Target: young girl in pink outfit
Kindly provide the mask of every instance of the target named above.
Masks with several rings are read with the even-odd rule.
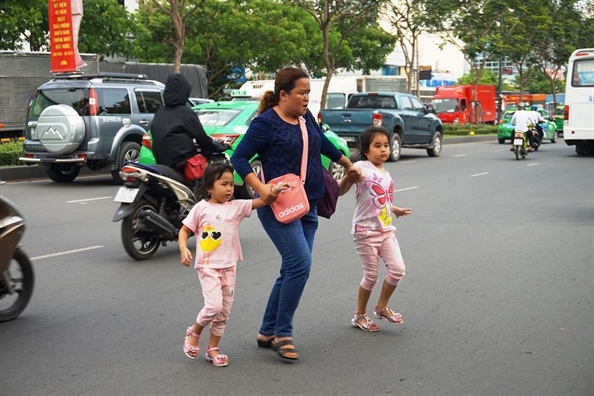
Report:
[[[395,312],[388,306],[388,302],[405,273],[405,267],[396,235],[396,227],[392,225],[392,213],[397,217],[411,215],[411,208],[400,208],[392,205],[393,199],[394,183],[389,173],[383,166],[390,154],[389,136],[387,130],[381,127],[370,126],[361,134],[360,141],[362,160],[353,164],[361,170],[363,177],[357,182],[347,175],[339,183],[340,188],[339,195],[345,195],[355,183],[356,187],[356,203],[351,232],[354,236],[354,242],[362,264],[364,274],[358,290],[357,308],[351,322],[353,326],[365,331],[375,332],[380,328],[367,316],[367,306],[372,290],[378,279],[379,271],[379,257],[383,260],[387,268],[387,272],[374,312],[377,319],[386,319],[389,323],[399,324],[403,323],[400,313]]]
[[[226,164],[211,164],[206,168],[203,179],[203,188],[206,192],[206,198],[195,205],[183,222],[183,226],[179,233],[179,247],[181,255],[181,261],[184,266],[191,266],[192,254],[186,242],[192,233],[196,235],[196,257],[195,264],[203,294],[204,306],[198,315],[195,323],[187,328],[183,348],[185,355],[192,359],[196,358],[199,350],[198,343],[201,331],[210,324],[210,337],[205,357],[217,367],[227,366],[229,361],[228,356],[220,354],[218,345],[228,319],[233,301],[236,275],[236,264],[243,259],[239,236],[239,225],[244,218],[251,216],[251,211],[267,204],[260,198],[249,200],[231,200],[234,190],[233,166]],[[290,185],[271,185],[271,191],[275,199],[280,192]]]

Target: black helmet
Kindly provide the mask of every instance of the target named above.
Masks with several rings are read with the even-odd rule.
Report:
[[[518,110],[524,110],[526,106],[524,102],[519,102],[517,108],[518,106]]]

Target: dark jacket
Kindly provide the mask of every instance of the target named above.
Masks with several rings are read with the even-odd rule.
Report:
[[[193,142],[194,138],[203,152],[217,151],[213,141],[205,132],[195,112],[186,106],[191,92],[191,85],[182,74],[170,74],[167,80],[163,95],[165,106],[157,111],[152,122],[151,128],[153,153],[158,164],[166,165],[173,168],[182,173],[186,160],[197,152]]]

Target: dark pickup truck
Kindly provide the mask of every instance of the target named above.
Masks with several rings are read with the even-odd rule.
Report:
[[[329,129],[345,140],[350,147],[358,147],[359,137],[364,129],[372,125],[379,125],[385,127],[390,133],[390,141],[391,151],[389,161],[396,161],[400,158],[401,148],[417,148],[426,149],[429,157],[439,157],[442,145],[443,128],[442,124],[430,107],[422,103],[416,96],[403,93],[362,93],[354,94],[350,99],[345,109],[321,109],[318,117],[320,122],[328,125]]]

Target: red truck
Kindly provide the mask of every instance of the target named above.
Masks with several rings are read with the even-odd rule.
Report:
[[[474,85],[454,85],[452,86],[442,86],[436,87],[436,93],[432,98],[431,102],[439,119],[444,123],[451,124],[482,123],[489,123],[494,124],[497,118],[496,101],[496,87],[491,85],[476,85],[476,102],[474,99]]]

